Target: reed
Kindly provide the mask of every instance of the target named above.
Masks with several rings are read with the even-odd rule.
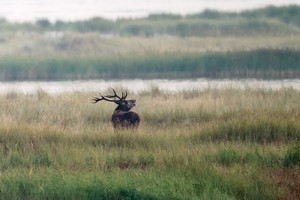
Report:
[[[290,49],[258,49],[249,51],[223,52],[215,52],[196,54],[184,54],[180,53],[147,55],[143,56],[114,57],[106,58],[77,58],[73,57],[39,58],[14,58],[8,57],[0,59],[0,71],[1,73],[0,80],[4,81],[21,80],[54,80],[87,79],[106,79],[155,78],[197,78],[201,77],[214,78],[267,78],[271,79],[282,78],[294,78],[299,77],[300,71],[299,60],[300,56],[298,50]]]

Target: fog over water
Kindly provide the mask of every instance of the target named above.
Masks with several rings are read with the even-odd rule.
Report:
[[[87,19],[98,16],[110,19],[143,17],[153,13],[175,13],[184,15],[199,12],[205,9],[214,9],[224,11],[239,11],[248,9],[259,8],[271,5],[277,6],[295,4],[300,5],[300,0],[250,0],[246,1],[242,0],[150,0],[152,1],[146,0],[25,0],[0,0],[0,17],[7,19],[7,20],[20,22],[29,21],[34,21],[42,18],[46,18],[52,21],[60,20],[67,21],[71,21]]]
[[[204,79],[182,80],[143,80],[138,79],[134,80],[104,80],[82,81],[70,81],[48,82],[4,82],[0,83],[0,93],[4,94],[11,92],[15,92],[27,94],[33,94],[41,90],[54,95],[69,92],[98,92],[106,90],[110,88],[120,88],[128,90],[131,92],[136,93],[153,89],[153,88],[157,88],[163,91],[174,92],[185,90],[203,90],[211,88],[223,89],[230,88],[239,89],[256,88],[268,90],[270,89],[275,90],[283,88],[292,88],[300,91],[300,79],[284,80],[257,80],[253,79],[235,80],[216,80]]]

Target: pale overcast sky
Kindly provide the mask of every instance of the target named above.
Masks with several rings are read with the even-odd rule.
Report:
[[[60,20],[69,21],[84,19],[98,16],[113,19],[121,17],[140,17],[148,15],[150,13],[177,13],[182,15],[201,11],[208,8],[213,9],[231,11],[239,11],[247,9],[260,8],[269,5],[276,5],[274,6],[295,4],[300,5],[300,0],[250,0],[246,1],[242,0],[0,0],[0,18],[4,18],[10,21],[16,21],[20,22],[29,21],[34,21],[37,19],[46,18],[52,21]]]

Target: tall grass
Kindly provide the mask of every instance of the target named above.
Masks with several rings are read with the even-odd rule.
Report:
[[[135,93],[129,95],[137,100],[137,106],[134,110],[139,113],[142,119],[142,123],[137,132],[126,131],[114,132],[109,120],[115,106],[109,103],[91,104],[89,99],[94,95],[89,93],[75,93],[52,96],[42,91],[32,95],[26,95],[18,93],[10,93],[1,96],[0,113],[0,157],[1,161],[0,197],[4,199],[125,199],[273,199],[296,195],[294,190],[289,187],[296,177],[287,180],[278,172],[291,173],[297,172],[299,165],[297,145],[300,139],[299,125],[300,115],[299,92],[291,89],[282,89],[278,91],[221,89],[208,89],[204,91],[172,93],[166,94],[161,91]]]

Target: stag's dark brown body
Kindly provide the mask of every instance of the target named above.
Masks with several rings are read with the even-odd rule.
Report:
[[[138,128],[138,127],[140,123],[140,118],[138,114],[134,112],[130,111],[135,105],[136,100],[126,100],[127,94],[127,92],[123,93],[122,91],[122,97],[119,97],[116,93],[113,89],[114,95],[102,96],[100,93],[100,98],[96,97],[92,100],[96,103],[103,100],[116,103],[118,105],[114,112],[113,111],[112,119],[111,119],[113,127],[116,129],[121,129],[125,128],[127,129],[131,128],[134,129]]]
[[[115,111],[114,111],[113,115],[112,116],[112,121],[113,127],[118,129],[119,128],[136,128],[138,127],[140,122],[140,118],[138,114],[134,112]]]

